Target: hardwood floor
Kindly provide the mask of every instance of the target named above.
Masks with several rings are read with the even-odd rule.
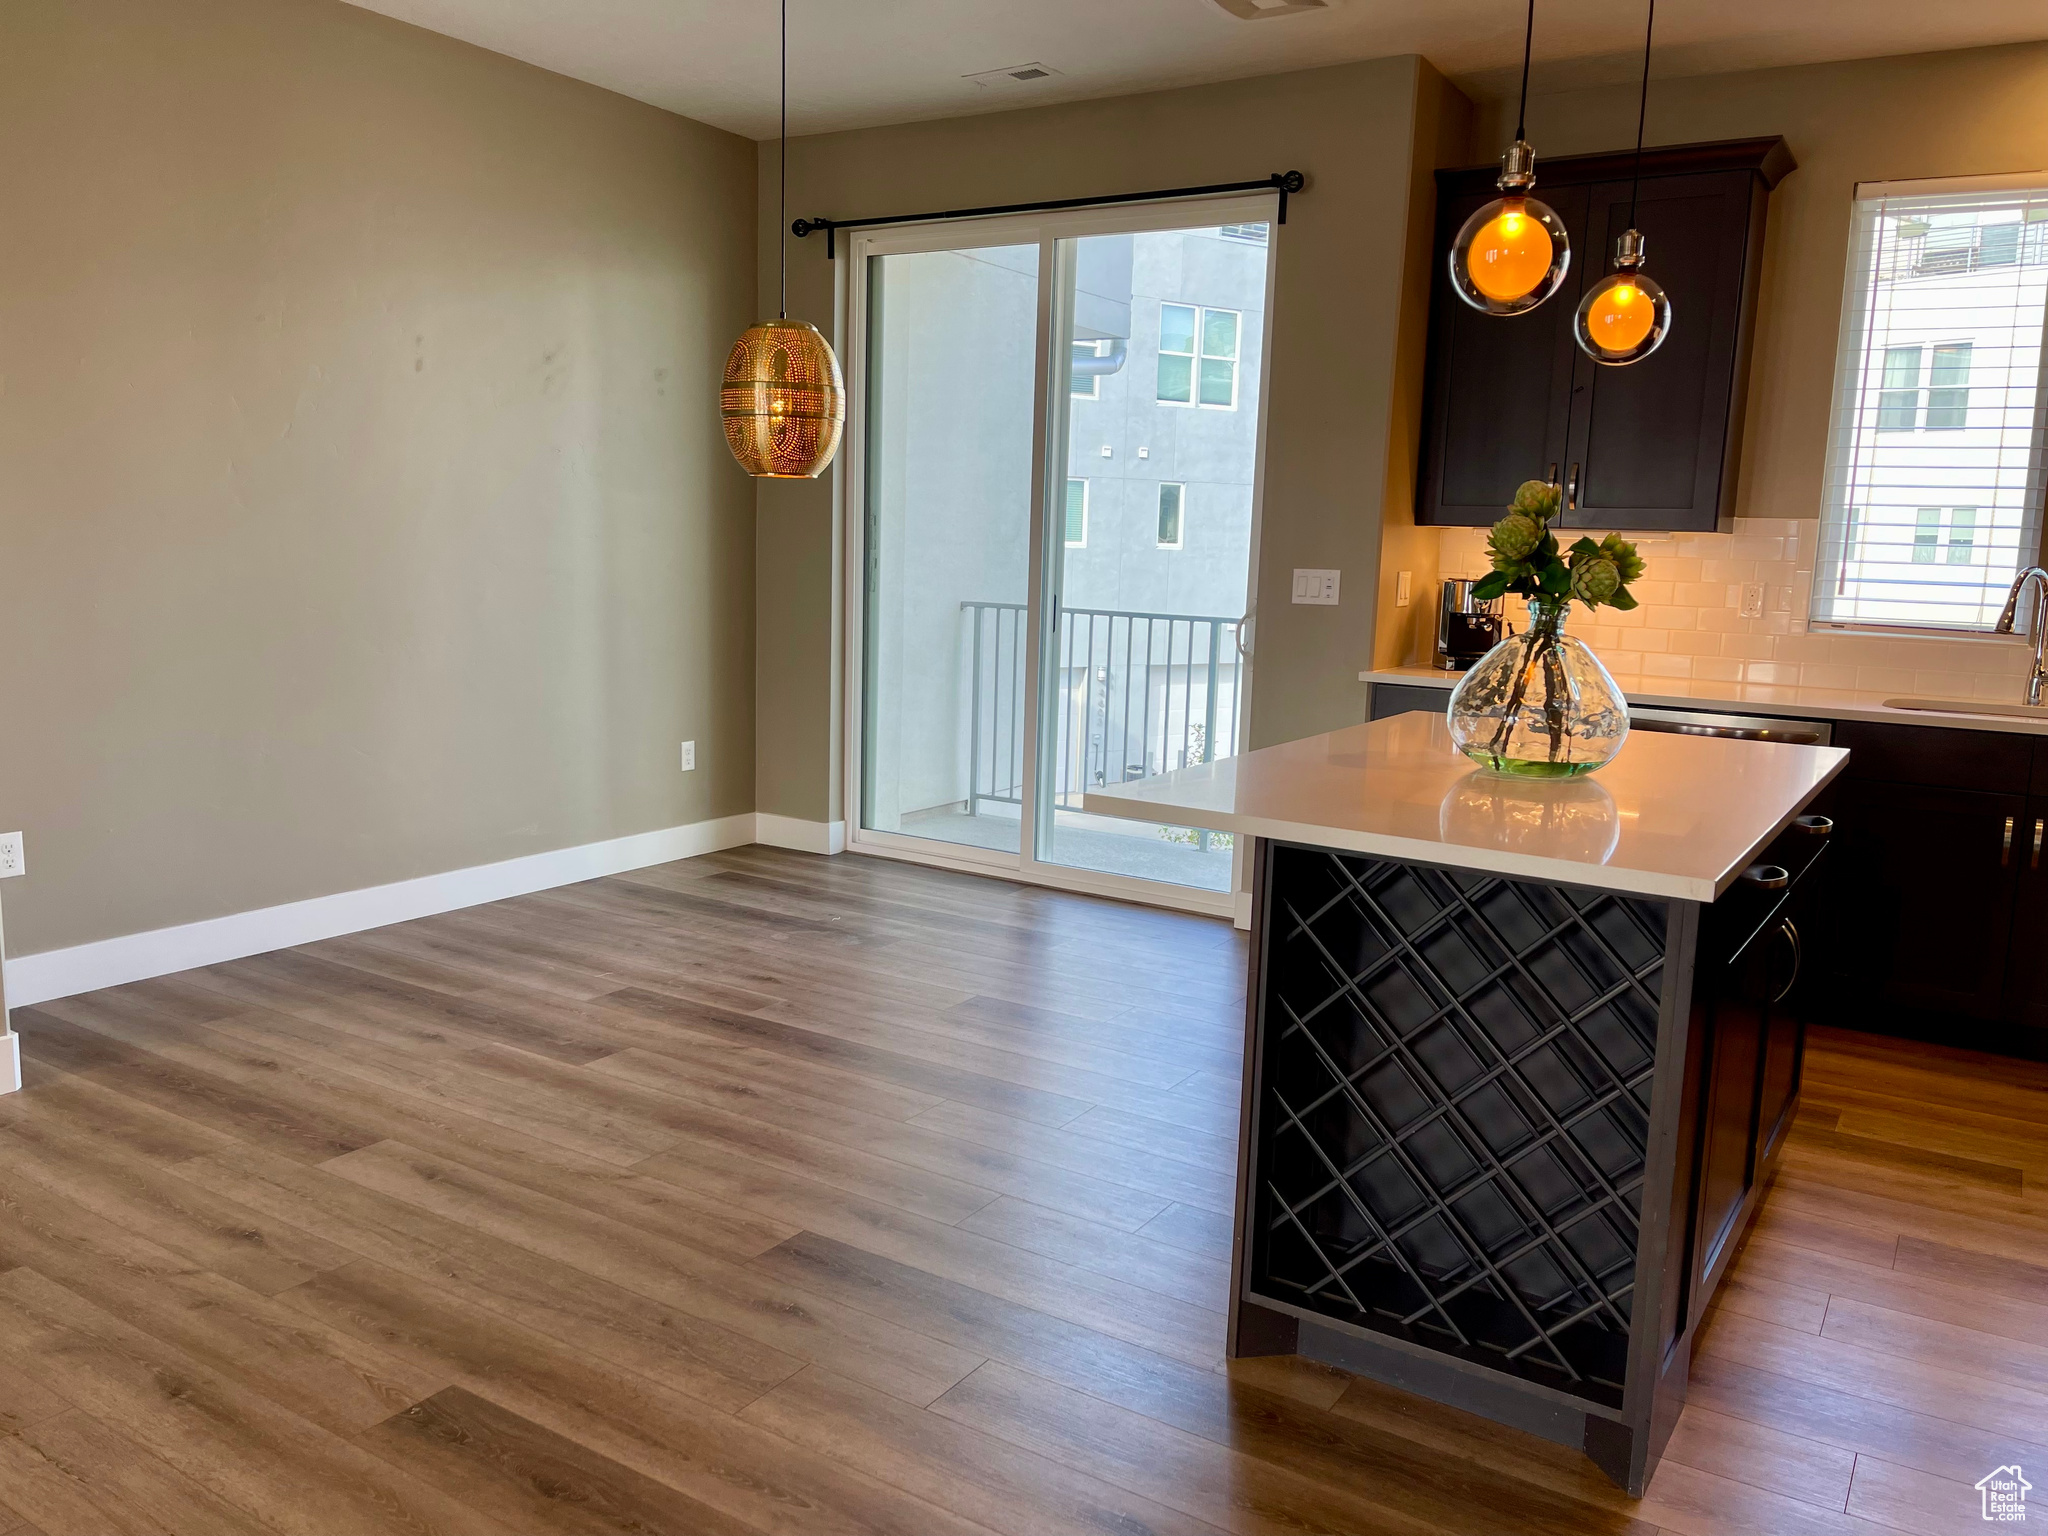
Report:
[[[0,1536],[182,1532],[1135,1533],[1927,1533],[1980,1530],[1975,1480],[2016,1461],[2048,1485],[2048,1068],[1816,1031],[1804,1112],[1781,1175],[1696,1359],[1689,1405],[1648,1499],[1629,1502],[1576,1454],[1297,1359],[1222,1363],[1244,949],[1226,925],[857,857],[825,859],[751,848],[19,1011],[29,1088],[0,1102]]]

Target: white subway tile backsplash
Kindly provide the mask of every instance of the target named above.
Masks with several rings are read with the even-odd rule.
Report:
[[[1574,612],[1572,628],[1619,675],[1695,678],[1776,686],[1820,686],[1956,697],[2009,698],[2032,662],[2026,645],[1808,629],[1813,559],[1818,546],[1818,523],[1812,519],[1738,518],[1733,534],[1686,534],[1636,539],[1648,569],[1633,589],[1641,606],[1633,611]],[[1484,529],[1445,529],[1439,558],[1443,575],[1479,577],[1488,571]],[[1766,586],[1764,616],[1751,620],[1740,616],[1742,588],[1752,583]],[[1512,602],[1511,620],[1521,624],[1520,602]]]

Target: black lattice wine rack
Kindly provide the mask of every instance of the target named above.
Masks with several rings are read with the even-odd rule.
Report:
[[[1667,922],[1663,902],[1275,844],[1271,851],[1251,1284],[1254,1293],[1619,1407],[1626,1367]]]

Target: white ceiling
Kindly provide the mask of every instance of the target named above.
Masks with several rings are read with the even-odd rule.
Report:
[[[1331,0],[1331,9],[1246,22],[1207,0],[790,0],[791,132],[814,132],[1109,95],[1416,52],[1476,93],[1498,94],[1514,85],[1525,10],[1518,0]],[[371,9],[758,139],[775,133],[777,0],[352,0]],[[2048,38],[2048,5],[2041,0],[1664,0],[1658,15],[1657,75],[1680,75]],[[1643,15],[1642,0],[1540,0],[1536,26],[1536,91],[1635,78]],[[1037,61],[1060,73],[1028,86],[978,87],[963,75]]]

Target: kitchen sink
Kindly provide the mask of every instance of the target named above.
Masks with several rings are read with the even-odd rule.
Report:
[[[2048,705],[2030,705],[2022,703],[2004,703],[1994,701],[1901,697],[1884,700],[1885,705],[1892,708],[1985,716],[2011,717],[2048,720]]]

